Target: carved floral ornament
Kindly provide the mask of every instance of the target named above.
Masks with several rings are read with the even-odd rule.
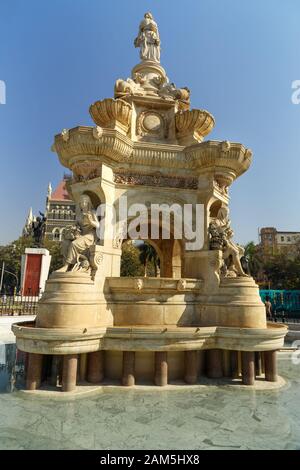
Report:
[[[70,134],[68,129],[63,129],[61,133],[62,138],[64,142],[68,142],[70,138]]]
[[[74,181],[84,181],[92,179],[100,176],[101,174],[101,166],[98,159],[94,158],[95,159],[89,159],[77,160],[72,166],[73,175]]]
[[[140,292],[143,289],[144,283],[142,279],[135,279],[134,284],[136,290]]]
[[[198,189],[198,178],[194,177],[167,177],[160,175],[150,175],[126,173],[119,173],[115,172],[114,175],[114,182],[118,184],[131,185],[144,185],[164,187],[182,188],[191,189]]]
[[[180,291],[184,291],[186,289],[187,285],[186,280],[184,279],[179,279],[177,283],[177,290]]]
[[[136,127],[137,134],[143,136],[147,135],[151,135],[159,137],[166,137],[167,131],[167,123],[164,115],[154,111],[143,111],[139,116],[137,120]]]
[[[222,194],[226,196],[228,195],[228,186],[220,184],[220,182],[216,179],[214,179],[213,182],[213,187]]]
[[[97,140],[98,140],[102,137],[103,133],[103,128],[97,125],[98,126],[93,127],[93,131],[92,131],[94,139]]]

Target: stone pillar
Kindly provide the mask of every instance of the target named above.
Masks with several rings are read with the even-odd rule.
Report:
[[[205,350],[199,350],[198,353],[198,376],[206,375],[205,374]]]
[[[240,377],[242,374],[242,352],[240,351],[238,351],[238,373]]]
[[[42,384],[44,382],[50,383],[51,382],[52,364],[52,355],[44,355],[43,360],[42,369],[41,380]]]
[[[55,387],[59,384],[60,369],[61,363],[61,356],[57,355],[53,355],[52,358],[51,371],[50,384]]]
[[[191,351],[185,351],[185,373],[184,378],[185,382],[189,384],[193,384],[197,383],[198,373],[198,352],[197,350],[193,350]]]
[[[258,377],[262,375],[262,365],[261,352],[257,351],[255,353],[255,376]]]
[[[265,374],[265,363],[264,352],[261,352],[261,362],[262,374]]]
[[[135,352],[133,351],[123,351],[123,364],[122,381],[122,385],[125,386],[131,386],[135,385]]]
[[[78,359],[78,355],[76,354],[73,354],[69,355],[65,355],[63,359],[63,363],[62,384],[62,391],[67,392],[69,392],[75,390],[76,386],[77,370]]]
[[[246,385],[254,385],[255,375],[255,365],[254,352],[247,351],[243,351],[242,354],[242,383]]]
[[[87,378],[88,382],[95,383],[101,383],[104,377],[104,353],[101,349],[101,351],[97,351],[89,353],[88,356],[87,374]]]
[[[239,374],[238,359],[238,351],[231,350],[230,353],[230,362],[231,376],[234,380],[235,379],[239,378]]]
[[[265,377],[267,381],[276,382],[278,379],[277,372],[276,351],[265,351],[264,353],[265,367]]]
[[[223,350],[223,373],[224,377],[231,377],[231,372],[230,355],[230,351],[228,350]]]
[[[168,367],[167,356],[167,352],[161,351],[163,352],[155,352],[155,377],[154,379],[155,385],[159,386],[163,386],[167,385],[168,381]]]
[[[222,350],[218,349],[211,349],[206,351],[207,355],[206,360],[206,364],[207,376],[210,378],[220,378],[223,376],[222,365]]]
[[[29,353],[28,362],[27,376],[26,381],[26,389],[29,390],[35,390],[39,388],[41,384],[42,365],[43,363],[43,355],[39,354]]]
[[[29,357],[29,353],[28,352],[24,352],[24,376],[25,380],[26,380],[28,372]]]
[[[86,380],[87,370],[87,353],[81,353],[79,357],[80,361],[79,368],[79,380],[82,382]]]

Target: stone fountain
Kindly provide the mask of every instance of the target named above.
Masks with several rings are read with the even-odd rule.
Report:
[[[244,250],[234,242],[229,215],[229,189],[232,183],[250,167],[253,152],[240,143],[204,140],[214,127],[216,121],[208,111],[190,108],[190,92],[188,88],[178,88],[170,82],[160,62],[160,40],[157,25],[150,13],[146,13],[134,43],[140,50],[141,62],[133,68],[130,78],[116,80],[113,98],[95,101],[90,107],[90,113],[95,125],[65,129],[55,137],[53,148],[63,166],[73,172],[68,189],[78,206],[77,223],[65,231],[62,249],[65,261],[61,269],[51,274],[39,304],[36,322],[21,322],[13,325],[18,349],[28,353],[27,390],[36,391],[46,379],[52,384],[52,390],[75,391],[78,384],[93,384],[101,386],[112,383],[128,386],[152,383],[160,387],[178,381],[196,385],[204,376],[214,380],[226,377],[227,381],[238,381],[242,384],[255,386],[257,379],[276,382],[276,350],[282,347],[286,330],[282,324],[266,324],[265,309],[259,295],[258,287],[241,262]],[[128,225],[133,217],[127,213],[113,219],[99,212],[99,207],[118,208],[125,197],[128,207],[139,204],[147,208],[153,204],[175,205],[183,211],[185,206],[203,208],[202,243],[197,249],[184,234],[182,238],[176,237],[176,217],[170,218],[170,237],[163,237],[161,218],[157,218],[156,237],[148,230],[148,241],[156,250],[160,259],[160,277],[133,278],[120,276],[122,243],[129,238]],[[148,214],[139,225],[146,230],[150,221]]]

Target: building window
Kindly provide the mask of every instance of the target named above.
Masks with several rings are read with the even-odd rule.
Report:
[[[289,242],[291,241],[291,237],[289,235],[287,238],[288,243]]]
[[[284,242],[284,236],[281,236],[281,242]]]
[[[53,236],[53,240],[56,241],[60,241],[60,230],[57,228],[52,231]]]

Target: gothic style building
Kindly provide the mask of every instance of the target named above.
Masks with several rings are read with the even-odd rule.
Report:
[[[51,186],[49,182],[46,204],[46,218],[47,218],[45,230],[45,238],[56,241],[61,241],[64,228],[75,220],[75,202],[71,198],[67,190],[66,183],[69,177],[65,175],[53,192]]]
[[[66,183],[70,176],[65,175],[53,192],[52,190],[51,183],[49,183],[47,192],[45,214],[46,219],[45,230],[45,238],[55,241],[61,241],[63,232],[66,226],[72,224],[76,217],[75,212],[76,204],[71,198],[68,192]],[[36,218],[32,212],[32,208],[30,208],[22,233],[24,237],[32,234],[32,225]]]

